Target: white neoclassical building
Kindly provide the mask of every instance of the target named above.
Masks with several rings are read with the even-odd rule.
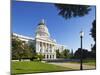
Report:
[[[36,51],[39,55],[40,53],[44,55],[44,59],[47,59],[45,60],[50,59],[56,59],[56,50],[59,49],[60,51],[64,50],[64,46],[62,45],[57,44],[56,40],[52,39],[50,36],[50,34],[46,25],[44,21],[43,19],[38,25],[35,33],[35,37],[33,38],[32,38],[25,36],[14,33],[13,34],[13,35],[18,37],[19,39],[26,42],[27,43],[33,43],[34,44],[36,48]]]

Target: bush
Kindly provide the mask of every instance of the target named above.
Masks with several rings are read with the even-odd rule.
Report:
[[[41,61],[44,57],[45,56],[41,54],[37,54],[36,56],[39,61]]]

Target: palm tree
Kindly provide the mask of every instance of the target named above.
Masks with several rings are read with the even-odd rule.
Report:
[[[79,5],[65,4],[55,4],[55,6],[56,6],[58,10],[58,14],[65,18],[65,19],[69,19],[70,18],[79,16],[80,17],[85,15],[89,13],[88,12],[91,10],[90,6],[86,5]]]

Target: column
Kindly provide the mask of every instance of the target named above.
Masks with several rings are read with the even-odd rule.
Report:
[[[41,52],[43,48],[42,43],[41,41]]]
[[[50,53],[48,56],[48,59],[50,59]]]
[[[56,46],[54,44],[54,48],[55,60],[56,58]]]
[[[49,54],[50,52],[50,43],[49,45]]]
[[[38,47],[38,42],[36,40],[36,52],[38,53],[39,52]]]
[[[49,53],[49,43],[47,47],[48,52],[46,53]]]
[[[54,59],[56,59],[56,53],[54,53]]]
[[[40,42],[38,42],[38,49],[40,53]]]
[[[40,54],[42,50],[41,47],[41,41],[39,44],[39,48],[40,52],[39,50]]]
[[[51,54],[52,47],[51,43],[50,46],[50,52]]]
[[[41,46],[42,48],[41,49],[43,53],[43,42],[41,42]]]
[[[54,44],[52,47],[52,53],[54,53]]]
[[[47,44],[47,54],[48,52],[48,42]]]
[[[46,43],[44,43],[44,53],[46,53]]]
[[[53,45],[51,45],[51,53],[53,53]]]
[[[53,55],[51,55],[51,59],[53,59]]]
[[[44,54],[44,43],[42,41],[42,51]]]
[[[47,53],[47,43],[45,43],[45,53]]]

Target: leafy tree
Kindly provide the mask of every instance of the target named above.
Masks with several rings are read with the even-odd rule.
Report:
[[[70,58],[74,58],[74,56],[73,49],[72,49],[70,54]]]
[[[60,49],[56,50],[56,56],[57,58],[61,58],[61,52],[60,54],[59,50]]]
[[[37,55],[35,47],[33,43],[31,43],[30,45],[29,43],[29,48],[31,55],[32,53],[30,60],[32,60],[32,62],[35,58],[36,60],[36,55]]]
[[[33,60],[36,56],[35,48],[34,45],[25,43],[26,42],[22,41],[17,37],[13,36],[12,41],[12,59],[19,59],[17,60],[21,61],[21,59],[29,59]]]
[[[79,5],[65,4],[55,4],[55,5],[57,8],[59,12],[57,13],[66,19],[68,19],[72,17],[76,17],[79,16],[80,17],[85,15],[88,14],[91,9],[90,6],[86,5]]]
[[[92,24],[91,35],[95,42],[94,47],[93,45],[92,52],[95,53],[96,53],[96,20],[94,20]]]
[[[36,56],[39,61],[40,61],[44,58],[44,54],[43,56],[40,52],[40,54],[36,54],[38,55]]]
[[[69,58],[69,51],[70,50],[66,49],[62,51],[61,54],[62,58]]]
[[[84,49],[82,49],[82,58],[84,59],[89,58],[89,54],[88,50]],[[74,55],[74,57],[80,59],[81,55],[81,48],[78,48],[78,51],[77,49]]]
[[[12,59],[19,59],[20,62],[21,60],[21,59],[24,53],[24,49],[23,42],[19,39],[17,38],[19,37],[13,37],[12,40]]]
[[[91,35],[96,43],[96,20],[94,20],[92,24]]]
[[[28,59],[32,57],[32,51],[29,46],[28,44],[24,43],[24,49],[23,47],[24,51],[23,59]]]

